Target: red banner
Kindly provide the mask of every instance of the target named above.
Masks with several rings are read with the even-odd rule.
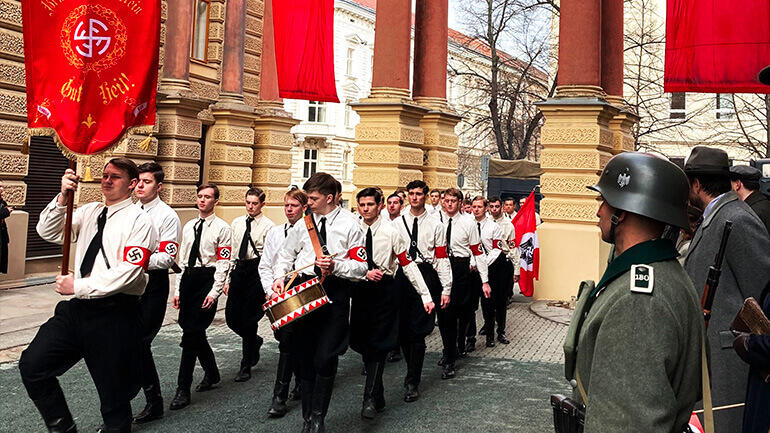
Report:
[[[770,64],[770,2],[763,0],[738,0],[728,1],[706,0],[667,0],[665,69],[664,78],[664,92],[743,93],[770,93],[770,86],[760,84],[757,77],[760,70]]]
[[[69,152],[77,154],[92,154],[104,151],[117,144],[126,133],[150,132],[155,121],[155,109],[158,67],[158,54],[160,31],[160,0],[24,0],[22,4],[25,58],[28,125],[33,135],[54,135],[58,138],[57,143]]]
[[[537,224],[536,219],[536,211],[535,207],[536,201],[533,191],[526,200],[525,203],[516,214],[512,221],[515,231],[515,245],[519,249],[520,259],[520,273],[519,286],[522,294],[529,297],[533,295],[534,289],[534,279],[539,279],[539,261],[540,251],[538,239],[536,231]]]
[[[336,90],[334,67],[334,51],[333,42],[334,0],[273,0],[273,25],[279,88],[279,95],[284,98],[331,102],[339,102]]]

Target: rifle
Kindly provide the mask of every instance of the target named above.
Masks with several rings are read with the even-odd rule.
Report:
[[[709,322],[711,315],[713,303],[721,274],[721,268],[724,257],[728,239],[732,228],[732,221],[727,220],[725,223],[722,235],[720,246],[714,261],[714,264],[710,266],[701,300],[701,304],[703,312],[705,324],[705,328],[708,329]]]

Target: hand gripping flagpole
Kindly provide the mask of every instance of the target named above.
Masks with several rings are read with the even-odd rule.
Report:
[[[61,275],[68,275],[69,271],[69,263],[71,243],[72,220],[74,204],[74,190],[69,190],[66,194],[66,210],[64,228],[63,237],[62,254]],[[69,159],[69,169],[75,171],[76,167],[76,159]]]

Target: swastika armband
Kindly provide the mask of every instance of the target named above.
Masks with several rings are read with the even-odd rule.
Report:
[[[652,266],[641,264],[637,265],[632,265],[630,272],[630,288],[631,292],[637,293],[652,294],[654,286],[654,270]]]
[[[398,254],[397,255],[399,265],[403,267],[408,265],[412,262],[408,259],[407,251],[405,250]]]
[[[355,247],[349,250],[348,253],[349,258],[361,262],[366,262],[367,260],[367,255],[366,250],[364,247],[358,246],[360,247]]]
[[[474,244],[469,246],[473,254],[474,255],[478,256],[482,254],[483,254],[482,247],[481,249],[481,244]]]
[[[178,251],[178,243],[171,241],[161,241],[159,247],[159,252],[163,252],[169,254],[172,258],[176,258]]]
[[[444,258],[448,258],[447,251],[447,247],[445,246],[438,246],[436,247],[435,248],[435,257],[438,259]]]
[[[502,241],[499,239],[493,239],[492,242],[492,248],[494,249],[498,249],[502,250]]]
[[[229,260],[231,256],[231,247],[227,246],[225,247],[218,247],[217,250],[217,260]]]
[[[124,248],[123,261],[131,264],[137,266],[147,269],[149,262],[150,252],[148,249],[138,246],[127,246]]]

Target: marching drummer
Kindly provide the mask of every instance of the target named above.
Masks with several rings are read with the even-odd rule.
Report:
[[[196,204],[200,215],[184,225],[182,245],[180,249],[179,264],[183,272],[177,280],[173,303],[173,307],[179,310],[178,322],[183,332],[181,341],[182,353],[179,370],[176,394],[170,405],[171,410],[181,409],[189,405],[191,400],[190,391],[196,359],[199,359],[205,374],[203,380],[194,388],[199,392],[211,390],[220,380],[220,376],[213,352],[207,340],[206,330],[212,322],[216,311],[217,299],[222,292],[230,266],[231,246],[231,227],[213,213],[219,198],[219,191],[216,185],[204,184],[197,188],[197,197]]]
[[[242,358],[239,371],[234,380],[238,382],[248,381],[251,377],[251,369],[259,360],[263,339],[257,335],[259,321],[264,315],[262,308],[266,296],[259,278],[258,268],[266,234],[275,224],[261,213],[265,202],[265,193],[259,188],[249,188],[245,196],[245,205],[247,214],[235,218],[232,223],[232,244],[228,282],[224,288],[224,292],[228,297],[225,312],[227,326],[242,338]]]
[[[397,271],[408,279],[409,288],[414,288],[421,299],[426,313],[430,314],[435,307],[428,289],[416,264],[408,259],[407,252],[409,243],[389,221],[378,216],[383,200],[382,193],[374,188],[367,188],[360,191],[357,195],[358,212],[363,216],[361,227],[365,234],[365,244],[368,270],[366,276],[366,281],[356,283],[352,289],[351,324],[350,344],[352,349],[361,354],[365,365],[366,377],[361,415],[364,419],[371,419],[385,408],[384,392],[382,378],[386,354],[397,345],[398,329],[397,325],[398,311],[398,286],[395,277]]]
[[[286,223],[275,226],[268,231],[264,241],[262,256],[258,268],[261,281],[267,282],[263,285],[268,299],[276,297],[269,282],[274,281],[273,268],[286,239],[288,233],[303,216],[307,208],[307,196],[302,190],[295,188],[286,193],[284,199],[284,212],[287,219]],[[290,324],[275,330],[275,337],[279,342],[279,357],[273,396],[271,406],[268,412],[268,416],[275,418],[283,417],[288,411],[286,403],[288,398],[295,400],[300,398],[300,379],[295,376],[295,388],[289,394],[289,387],[295,363],[291,362],[291,339],[294,327]]]
[[[141,350],[142,364],[142,386],[146,399],[146,404],[143,410],[134,417],[135,424],[142,424],[161,418],[163,414],[163,403],[159,378],[151,349],[152,342],[162,326],[167,306],[169,291],[169,268],[176,268],[176,261],[181,233],[181,224],[177,213],[168,205],[160,199],[159,194],[163,187],[164,171],[158,163],[153,161],[141,164],[138,168],[139,178],[134,193],[139,200],[135,205],[149,215],[158,233],[159,245],[150,257],[148,271],[149,280],[140,301],[140,315],[143,333]]]
[[[463,203],[463,195],[457,188],[450,188],[445,193],[445,199],[446,213],[443,219],[447,248],[447,252],[451,264],[452,276],[452,305],[447,309],[438,313],[439,324],[444,350],[440,363],[443,367],[442,379],[455,377],[454,364],[457,358],[466,355],[465,341],[467,329],[471,321],[475,320],[475,314],[472,304],[470,283],[471,257],[475,259],[474,271],[478,271],[484,296],[488,297],[491,291],[488,280],[487,262],[482,250],[480,238],[473,221],[472,217],[461,213],[459,208]]]
[[[435,305],[440,305],[441,309],[445,309],[449,306],[452,287],[452,274],[446,251],[445,235],[442,224],[437,218],[430,216],[425,208],[425,202],[428,191],[428,185],[422,180],[413,180],[407,186],[407,195],[410,206],[409,211],[396,220],[391,222],[403,238],[408,239],[409,245],[407,258],[416,264],[428,288]],[[431,333],[434,327],[435,316],[427,310],[423,299],[411,286],[402,281],[398,284],[400,288],[399,323],[399,340],[407,366],[407,372],[404,388],[404,402],[413,402],[419,398],[419,389],[426,346],[425,337]]]
[[[339,357],[347,350],[349,321],[349,281],[364,279],[367,271],[367,258],[364,246],[364,238],[357,219],[349,212],[344,212],[336,205],[337,181],[327,173],[317,172],[303,184],[312,213],[307,221],[311,224],[311,232],[305,224],[298,224],[288,231],[285,245],[279,256],[275,269],[273,291],[279,293],[284,291],[284,275],[294,267],[307,279],[314,273],[326,275],[323,286],[331,302],[293,324],[295,333],[292,344],[292,356],[297,356],[302,386],[303,431],[317,432],[324,431],[324,419],[328,410]],[[324,253],[317,256],[316,248]]]

